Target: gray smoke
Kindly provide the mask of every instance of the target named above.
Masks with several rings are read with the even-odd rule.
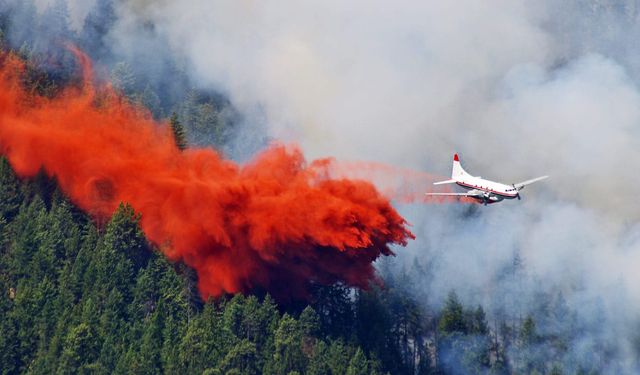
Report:
[[[379,161],[448,175],[453,151],[459,152],[469,172],[512,183],[547,173],[553,178],[523,190],[523,202],[506,202],[467,213],[470,207],[458,205],[405,205],[400,208],[413,225],[417,239],[406,249],[398,250],[400,263],[408,267],[416,258],[429,269],[429,277],[415,276],[424,304],[437,307],[452,288],[468,303],[486,305],[490,315],[516,318],[533,313],[543,334],[562,333],[571,340],[564,367],[571,370],[576,363],[599,363],[610,373],[636,373],[633,328],[637,326],[640,309],[640,203],[634,191],[640,182],[637,172],[640,162],[640,53],[628,47],[640,34],[636,2],[492,1],[430,2],[339,1],[311,2],[253,1],[227,2],[192,0],[188,2],[126,1],[119,12],[133,23],[151,19],[176,54],[185,57],[189,73],[202,84],[223,90],[245,114],[259,113],[266,118],[267,133],[276,139],[299,142],[310,157],[328,156]],[[615,354],[607,360],[588,357],[603,345],[610,345]],[[128,40],[127,32],[114,40]]]
[[[77,30],[81,30],[84,23],[85,18],[95,4],[95,0],[67,0],[69,11],[69,19],[71,27]],[[41,13],[45,12],[47,8],[55,4],[57,0],[35,0],[34,2],[39,12]]]
[[[454,288],[466,304],[484,304],[490,316],[520,317],[533,313],[543,333],[567,333],[571,339],[565,365],[600,360],[587,357],[597,346],[610,345],[614,353],[605,373],[636,373],[639,369],[633,344],[640,314],[640,216],[640,203],[634,191],[640,183],[640,53],[634,46],[640,35],[639,2],[607,0],[575,1],[550,0],[534,2],[497,0],[433,1],[259,1],[161,1],[124,0],[116,4],[117,23],[105,39],[119,59],[148,62],[147,70],[166,80],[166,61],[176,62],[191,83],[226,94],[247,120],[241,139],[251,139],[250,133],[268,134],[272,138],[299,143],[310,158],[328,156],[351,160],[372,160],[448,176],[453,151],[459,153],[468,172],[504,182],[516,182],[548,173],[551,178],[523,190],[523,200],[476,208],[458,204],[400,206],[418,238],[406,249],[397,249],[399,266],[410,267],[415,258],[429,270],[429,276],[415,275],[416,292],[427,306],[438,307],[448,292]],[[75,26],[88,11],[84,2],[70,2]]]

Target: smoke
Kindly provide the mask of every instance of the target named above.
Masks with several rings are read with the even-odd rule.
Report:
[[[504,182],[516,182],[547,173],[551,178],[523,190],[523,199],[484,207],[457,204],[417,205],[410,198],[433,180],[416,172],[368,172],[363,168],[338,167],[341,175],[373,174],[372,180],[401,204],[399,210],[412,225],[417,238],[399,255],[398,268],[410,268],[415,258],[428,269],[428,276],[415,274],[414,289],[426,305],[438,307],[450,289],[455,289],[466,304],[483,303],[493,317],[517,318],[532,313],[542,333],[571,333],[564,369],[598,361],[604,373],[638,373],[633,338],[640,308],[640,283],[635,269],[640,263],[640,204],[635,192],[640,160],[640,56],[635,44],[640,37],[639,4],[633,0],[460,1],[456,2],[383,1],[325,1],[318,5],[307,2],[190,0],[186,2],[127,0],[116,3],[117,20],[104,39],[120,60],[128,58],[155,68],[155,61],[175,61],[191,83],[226,94],[247,120],[239,147],[255,133],[298,144],[311,158],[333,155],[339,160],[363,160],[448,176],[452,152],[459,152],[468,172]],[[177,76],[164,68],[155,69],[151,80],[171,81]],[[585,356],[590,352],[602,353],[607,346],[607,360]]]
[[[263,1],[222,2],[195,0],[185,3],[129,0],[120,4],[120,15],[129,22],[152,21],[158,34],[168,41],[172,53],[185,58],[189,74],[201,84],[223,90],[244,114],[260,113],[271,137],[298,142],[310,156],[334,155],[339,160],[370,160],[448,176],[452,152],[459,151],[467,171],[500,181],[517,182],[546,173],[552,178],[525,189],[522,202],[504,202],[482,210],[458,205],[402,205],[400,210],[414,226],[417,239],[400,258],[400,264],[410,265],[415,258],[428,266],[430,277],[416,276],[415,284],[421,286],[425,304],[438,306],[449,290],[456,289],[466,303],[480,303],[491,308],[493,316],[533,314],[544,333],[573,331],[565,363],[568,370],[585,361],[584,353],[599,343],[610,345],[614,354],[601,367],[612,373],[634,373],[635,367],[630,327],[635,327],[640,306],[637,275],[639,202],[633,187],[638,185],[640,103],[638,51],[632,47],[639,36],[637,1],[498,1],[428,2],[328,1],[322,3]],[[544,309],[539,305],[552,301],[575,313],[574,321],[548,318],[551,307]],[[115,41],[129,37],[114,31]]]
[[[4,55],[0,75],[0,148],[20,176],[34,176],[42,165],[48,174],[56,177],[62,189],[82,208],[97,218],[108,218],[122,201],[128,202],[142,215],[141,225],[148,238],[172,259],[182,260],[197,271],[202,298],[255,289],[266,289],[280,299],[305,297],[311,284],[341,282],[366,289],[375,278],[372,262],[382,255],[392,255],[390,244],[404,245],[413,236],[406,228],[406,223],[372,185],[362,181],[329,179],[322,161],[307,164],[297,147],[273,146],[242,167],[224,159],[212,149],[195,149],[179,152],[168,125],[155,123],[147,111],[131,105],[124,99],[108,89],[95,89],[90,83],[92,73],[87,57],[76,51],[84,69],[85,85],[81,88],[68,88],[53,99],[31,95],[22,85],[23,63],[12,55]]]
[[[44,13],[47,8],[54,6],[60,3],[68,4],[69,14],[69,22],[71,27],[77,30],[81,30],[87,15],[95,4],[96,0],[68,0],[65,2],[58,0],[34,0],[35,5],[40,13]]]
[[[545,35],[526,23],[516,24],[512,18],[525,18],[525,6],[506,2],[496,9],[479,2],[467,2],[464,9],[461,5],[419,4],[412,2],[399,2],[390,10],[385,2],[349,3],[330,1],[319,7],[308,3],[282,4],[275,2],[235,2],[231,4],[195,0],[186,6],[173,2],[125,2],[120,11],[129,19],[152,19],[159,34],[166,38],[177,53],[188,58],[189,70],[201,83],[223,88],[237,106],[247,111],[258,105],[266,112],[270,134],[277,139],[300,141],[303,148],[315,156],[331,154],[340,159],[379,159],[379,150],[385,149],[384,161],[416,167],[416,157],[430,155],[424,150],[426,140],[444,137],[450,146],[459,143],[443,131],[442,123],[451,123],[449,108],[454,108],[484,94],[489,89],[483,81],[518,63],[545,61],[536,50],[546,48]],[[451,148],[447,148],[441,160],[449,160]],[[116,36],[126,40],[128,36],[115,32]],[[474,30],[474,35],[467,35],[465,30]],[[531,47],[522,49],[523,43]],[[493,42],[500,36],[500,43]]]
[[[434,182],[441,181],[449,178],[407,168],[403,168],[379,162],[361,161],[342,161],[331,158],[326,160],[327,173],[334,178],[352,178],[372,182],[381,192],[385,196],[398,203],[451,203],[455,202],[473,204],[477,204],[478,200],[468,197],[444,196],[426,196],[426,192],[454,192],[450,184],[438,188],[433,185]]]

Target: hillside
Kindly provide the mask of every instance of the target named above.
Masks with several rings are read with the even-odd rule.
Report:
[[[264,2],[109,0],[0,0],[0,374],[218,374],[583,375],[640,373],[640,285],[635,274],[640,262],[640,204],[632,190],[618,187],[635,185],[634,167],[640,160],[640,55],[633,45],[640,36],[640,0],[551,0],[539,2],[465,1],[454,3],[413,1],[395,2]],[[424,199],[435,181],[447,178],[452,154],[468,155],[469,169],[507,183],[545,174],[552,177],[519,199],[484,207],[462,199]]]
[[[386,274],[385,289],[374,287],[369,291],[356,290],[337,285],[329,287],[317,286],[310,302],[300,301],[279,305],[267,294],[229,296],[202,302],[197,291],[195,273],[184,265],[171,263],[148,243],[138,225],[139,217],[129,205],[123,203],[107,223],[95,223],[71,204],[58,189],[55,181],[41,173],[34,179],[20,182],[4,158],[0,161],[0,291],[0,366],[3,374],[101,373],[262,374],[378,374],[537,373],[564,374],[560,364],[571,336],[541,335],[531,317],[516,322],[500,321],[499,330],[491,329],[481,306],[466,309],[452,291],[442,311],[430,311],[421,306],[411,296],[408,276]],[[579,367],[575,374],[595,374]],[[424,272],[418,264],[413,272]],[[544,314],[557,314],[553,309]]]

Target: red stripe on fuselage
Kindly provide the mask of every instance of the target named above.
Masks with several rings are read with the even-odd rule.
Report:
[[[517,194],[513,194],[513,195],[506,193],[499,192],[494,190],[471,185],[470,184],[466,184],[462,182],[456,181],[456,184],[465,188],[482,190],[483,191],[488,191],[506,198],[514,198],[518,195]]]

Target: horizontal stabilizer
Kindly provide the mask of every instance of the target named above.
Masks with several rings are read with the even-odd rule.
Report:
[[[441,181],[433,183],[433,185],[438,185],[447,184],[456,183],[456,180],[454,179],[448,179],[450,180]]]
[[[524,181],[519,183],[513,184],[514,188],[518,190],[518,191],[523,189],[525,186],[544,179],[548,178],[550,176],[543,176]]]
[[[468,192],[466,193],[425,193],[425,195],[430,196],[462,196],[475,197],[482,196],[482,194],[477,192]]]

